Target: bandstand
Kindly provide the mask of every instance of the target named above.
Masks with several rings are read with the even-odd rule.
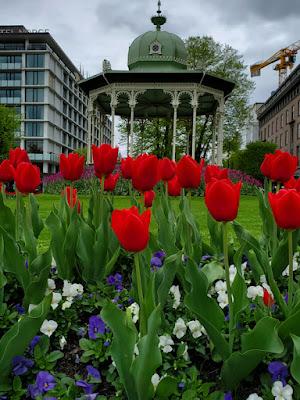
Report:
[[[195,157],[196,139],[196,126],[197,116],[204,115],[213,115],[215,121],[212,140],[211,162],[221,165],[223,156],[223,124],[224,104],[234,87],[234,83],[210,74],[196,70],[189,70],[187,64],[188,55],[183,41],[178,35],[160,30],[166,22],[166,17],[162,15],[159,0],[157,14],[150,19],[157,29],[145,33],[136,38],[130,46],[128,54],[128,71],[112,70],[109,62],[105,60],[103,64],[103,72],[82,81],[79,84],[89,97],[88,112],[88,162],[91,162],[91,143],[93,143],[93,125],[97,116],[93,114],[95,101],[104,114],[111,115],[112,127],[112,146],[115,142],[116,116],[130,118],[130,144],[129,153],[132,154],[134,134],[134,120],[140,118],[153,118],[164,117],[173,119],[172,157],[175,161],[176,153],[176,143],[177,123],[178,117],[192,118],[192,156]]]

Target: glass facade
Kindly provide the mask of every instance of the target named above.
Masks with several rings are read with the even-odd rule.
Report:
[[[43,119],[44,117],[44,106],[42,105],[26,105],[25,110],[25,115],[26,119]]]
[[[40,88],[29,88],[31,89],[26,89],[26,91],[25,98],[26,102],[43,102],[44,100],[44,89]]]
[[[25,136],[30,137],[43,137],[44,125],[42,122],[25,122]]]
[[[32,153],[41,154],[43,153],[43,141],[41,140],[26,140],[25,145],[25,149],[26,149],[28,153]]]
[[[42,71],[27,71],[26,74],[26,85],[44,85],[44,72]]]
[[[44,68],[45,64],[45,58],[44,54],[30,54],[26,55],[26,67],[31,68]]]

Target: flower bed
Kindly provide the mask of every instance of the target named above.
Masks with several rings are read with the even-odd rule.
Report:
[[[286,152],[266,157],[262,170],[269,179],[265,184],[266,192],[260,187],[255,188],[263,225],[261,237],[256,239],[236,221],[243,182],[238,173],[210,166],[202,173],[203,166],[188,156],[183,157],[176,166],[171,160],[158,161],[155,156],[147,155],[122,162],[120,171],[129,190],[132,208],[120,210],[114,209],[112,199],[106,192],[115,190],[116,177],[111,175],[115,167],[117,150],[106,145],[94,149],[95,169],[88,172],[88,181],[92,180],[88,215],[82,215],[79,193],[74,187],[83,173],[83,159],[77,155],[61,156],[61,174],[65,179],[60,207],[51,209],[44,223],[40,217],[37,198],[31,194],[40,183],[38,171],[26,159],[26,155],[19,150],[11,154],[11,162],[0,165],[0,182],[11,171],[17,187],[15,215],[7,205],[4,193],[0,200],[0,399],[160,399],[255,400],[266,399],[287,400],[300,398],[299,258],[298,247],[300,236],[300,198],[298,181],[292,178],[296,160]],[[204,241],[190,206],[190,192],[198,190],[202,179],[205,192],[210,241]],[[40,255],[37,250],[38,239],[45,225],[52,237],[49,249]],[[180,194],[179,212],[175,213],[169,198]],[[137,200],[132,189],[148,193],[143,204]],[[148,228],[152,217],[157,223],[157,232],[150,235]],[[276,193],[270,181],[278,181]],[[288,189],[279,190],[283,183]],[[25,203],[22,193],[29,197]],[[100,185],[92,174],[102,181]]]

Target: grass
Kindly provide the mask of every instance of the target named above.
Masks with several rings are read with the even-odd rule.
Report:
[[[261,232],[261,221],[259,215],[258,201],[256,197],[252,196],[241,196],[240,207],[237,221],[243,225],[247,229],[255,236],[258,237]],[[207,210],[203,198],[192,198],[192,210],[200,226],[202,235],[204,240],[208,240],[207,217]],[[52,195],[43,195],[38,195],[38,200],[40,207],[40,214],[44,221],[54,205],[58,206],[60,201],[60,196]],[[42,232],[39,239],[39,248],[41,251],[49,246],[50,236],[49,232],[46,227]],[[116,196],[114,200],[114,207],[120,209],[130,207],[130,201],[128,197]],[[84,213],[86,212],[88,207],[88,196],[80,196],[80,200],[83,206]],[[15,205],[15,199],[9,199],[5,201],[7,205],[14,209]],[[173,199],[172,202],[175,209],[178,208],[179,199]]]

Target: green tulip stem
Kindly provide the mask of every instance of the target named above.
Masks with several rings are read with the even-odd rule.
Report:
[[[16,239],[17,241],[20,240],[20,234],[21,220],[20,215],[21,217],[21,194],[16,188]]]
[[[32,222],[32,215],[31,198],[32,195],[31,192],[28,196],[27,213],[27,222],[30,229],[31,230],[33,229]]]
[[[270,286],[272,292],[276,301],[285,317],[287,318],[288,314],[287,306],[279,290],[278,286],[274,277],[273,271],[271,265],[268,263],[266,264],[267,268],[268,282]]]
[[[232,352],[233,343],[234,339],[234,323],[233,306],[232,295],[230,279],[229,265],[228,252],[228,223],[224,221],[223,226],[223,251],[224,257],[225,271],[226,283],[228,299],[229,311],[229,344],[230,352]]]
[[[280,182],[277,182],[276,189],[276,193],[279,192],[281,186]]]
[[[268,192],[271,192],[272,194],[272,180],[270,179],[269,178],[268,183],[269,188]]]
[[[70,207],[72,210],[74,206],[73,201],[73,183],[71,180],[70,185]]]
[[[104,190],[105,180],[105,176],[102,176],[101,180],[100,191],[100,223],[103,222],[104,218]]]
[[[289,271],[288,290],[288,307],[290,311],[292,306],[293,288],[293,232],[294,231],[290,230],[288,232],[288,244],[289,264]]]
[[[5,188],[4,182],[3,181],[1,188],[1,190],[3,201],[6,199]]]
[[[144,306],[142,283],[139,258],[139,253],[135,253],[134,256],[135,271],[137,287],[138,294],[139,300],[139,308],[140,306],[139,317],[140,331],[142,338],[146,333],[146,328],[145,323],[143,310]]]

